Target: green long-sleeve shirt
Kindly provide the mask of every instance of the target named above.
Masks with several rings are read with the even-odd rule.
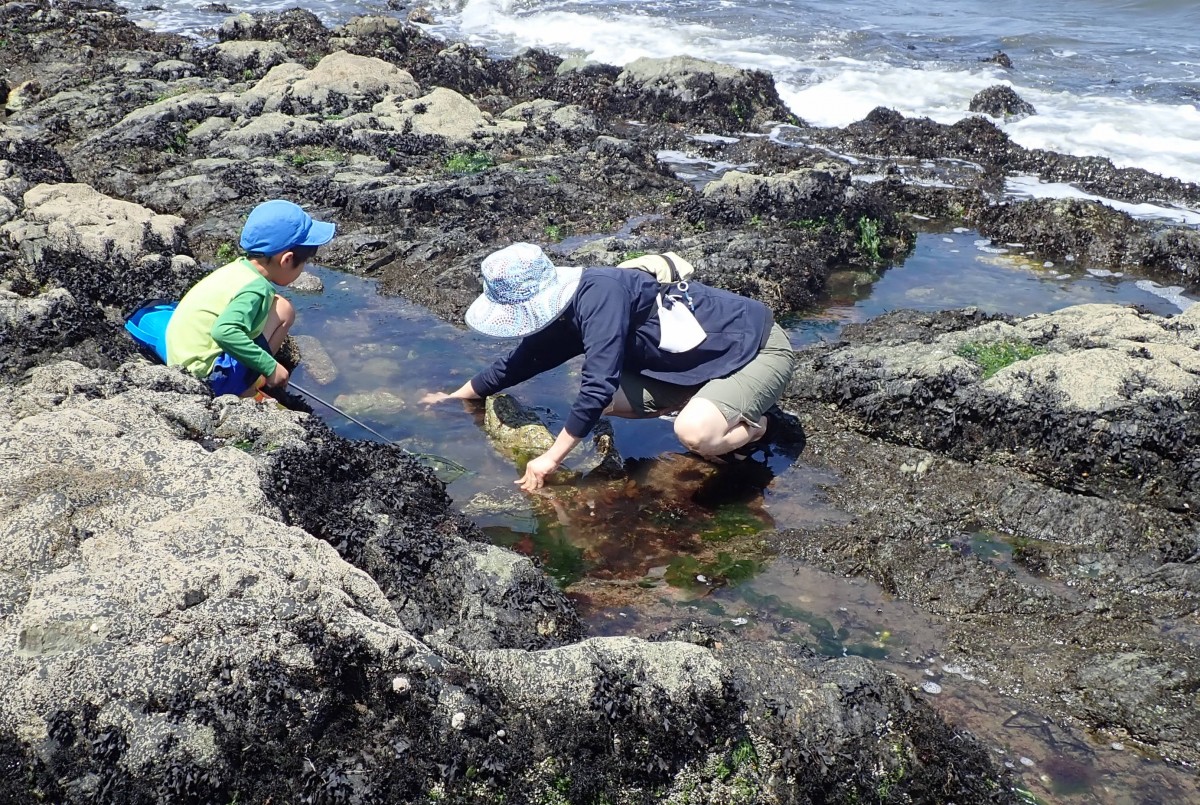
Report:
[[[267,320],[275,294],[274,288],[247,259],[241,258],[214,271],[200,281],[184,296],[172,316],[166,331],[168,365],[181,365],[196,377],[207,379],[218,356],[224,351],[266,377],[276,370],[277,361],[253,340],[261,334]]]

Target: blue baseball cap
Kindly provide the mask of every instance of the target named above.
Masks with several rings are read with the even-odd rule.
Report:
[[[334,236],[336,227],[332,223],[316,221],[299,206],[292,202],[280,199],[276,199],[259,204],[251,211],[241,232],[240,244],[245,253],[273,256],[298,246],[320,246],[329,242]]]

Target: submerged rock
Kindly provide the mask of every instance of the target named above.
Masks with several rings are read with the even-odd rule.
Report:
[[[337,379],[339,373],[336,365],[324,347],[320,340],[313,336],[302,335],[290,336],[296,342],[306,373],[314,379],[319,385],[326,385]]]
[[[498,394],[488,397],[485,403],[484,429],[486,434],[499,449],[510,454],[514,457],[527,459],[545,452],[553,445],[554,437],[536,412],[524,405],[508,394]]]
[[[483,430],[495,447],[521,468],[528,460],[544,453],[554,444],[555,438],[539,414],[507,393],[489,396],[485,403]],[[551,475],[552,483],[566,483],[585,473],[606,478],[624,477],[623,461],[615,446],[611,425],[602,419],[593,432],[589,444],[580,446],[568,461],[572,469],[561,468]]]
[[[492,520],[496,519],[521,526],[528,530],[536,529],[537,521],[530,497],[522,493],[514,486],[510,484],[489,491],[477,493],[461,507],[462,514],[477,521],[484,519]]]
[[[321,279],[315,275],[308,272],[302,272],[298,278],[292,283],[288,287],[296,291],[304,293],[320,293],[324,291],[324,285]]]
[[[385,389],[380,389],[373,392],[358,392],[338,395],[334,400],[334,404],[351,415],[369,417],[392,416],[406,409],[407,403],[402,397]]]
[[[525,463],[550,449],[555,439],[539,415],[532,409],[523,405],[509,394],[497,394],[486,398],[483,428],[485,433],[496,449],[523,471]],[[545,479],[548,484],[565,484],[577,479],[580,474],[560,467]]]

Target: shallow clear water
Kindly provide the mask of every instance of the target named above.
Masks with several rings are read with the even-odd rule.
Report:
[[[507,344],[460,329],[403,300],[378,296],[374,281],[317,268],[327,288],[319,295],[290,294],[299,311],[296,334],[317,336],[339,369],[337,380],[322,386],[301,365],[293,379],[411,450],[443,455],[473,470],[449,484],[450,494],[496,542],[537,557],[572,597],[595,634],[652,634],[695,619],[738,634],[801,642],[829,655],[856,654],[876,659],[909,681],[952,721],[973,730],[1013,767],[1023,786],[1053,802],[1197,801],[1196,780],[1160,763],[1058,728],[941,657],[942,636],[936,621],[864,580],[841,578],[774,556],[758,535],[764,529],[794,527],[846,516],[824,502],[820,487],[838,482],[795,455],[778,454],[765,461],[718,469],[683,453],[665,420],[613,421],[618,449],[632,462],[628,481],[585,481],[535,497],[514,492],[517,469],[488,445],[477,405],[455,402],[427,409],[413,402],[428,390],[455,388],[504,350]],[[1140,276],[1096,275],[1073,265],[1047,266],[1011,247],[989,243],[970,230],[922,233],[911,256],[879,277],[853,272],[836,273],[822,308],[786,322],[795,347],[836,338],[841,327],[899,307],[932,310],[975,305],[989,311],[1026,314],[1091,302],[1135,303],[1165,316],[1180,309]],[[564,417],[577,388],[577,361],[511,390],[525,403],[542,407],[550,421]],[[980,534],[957,548],[1013,570],[1010,547],[998,535]],[[314,409],[346,436],[371,438],[359,428],[315,404]]]

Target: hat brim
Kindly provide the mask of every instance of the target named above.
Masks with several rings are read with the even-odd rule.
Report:
[[[336,226],[332,223],[313,220],[306,237],[302,242],[297,244],[299,246],[318,246],[325,245],[333,239],[336,231]]]
[[[464,316],[466,324],[473,330],[485,335],[498,338],[516,338],[531,335],[547,327],[558,318],[574,296],[582,275],[582,267],[555,267],[558,279],[553,285],[522,303],[510,305],[497,304],[483,293],[471,304]]]

